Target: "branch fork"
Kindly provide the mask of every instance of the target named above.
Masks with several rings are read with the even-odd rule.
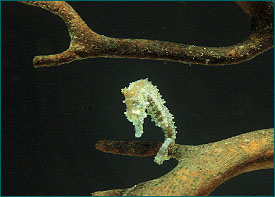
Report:
[[[23,3],[43,8],[61,17],[67,26],[71,39],[70,48],[61,53],[53,55],[44,55],[34,57],[33,62],[35,68],[42,67],[56,66],[78,60],[89,58],[105,57],[106,58],[125,58],[144,59],[161,60],[179,62],[186,64],[215,65],[228,65],[237,64],[251,59],[271,48],[274,47],[274,1],[261,1],[255,2],[251,1],[245,2],[236,2],[251,18],[251,34],[241,43],[226,47],[209,47],[180,44],[162,41],[141,39],[134,39],[112,38],[101,35],[91,30],[72,7],[68,3],[61,1],[20,1]]]

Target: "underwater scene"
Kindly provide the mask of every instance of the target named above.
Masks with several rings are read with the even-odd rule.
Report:
[[[116,2],[77,1],[63,2],[1,2],[2,21],[1,104],[1,154],[1,196],[145,196],[199,196],[203,195],[218,196],[274,196],[274,26],[274,2],[195,2],[189,1],[165,2]]]

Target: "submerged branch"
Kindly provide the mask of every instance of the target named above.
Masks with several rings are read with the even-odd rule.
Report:
[[[129,142],[123,141],[122,141],[100,140],[96,145],[96,149],[103,152],[117,154],[123,155],[134,156],[144,157],[153,155],[157,154],[158,151],[162,144],[162,142],[151,142],[131,141]]]
[[[34,67],[44,67],[61,65],[76,60],[101,57],[112,58],[126,58],[143,59],[162,60],[186,63],[206,65],[228,65],[237,64],[251,59],[274,46],[274,21],[274,2],[270,1],[262,2],[236,2],[251,18],[251,34],[242,42],[232,46],[224,47],[208,47],[180,44],[162,41],[141,39],[132,39],[112,38],[100,35],[91,30],[71,6],[67,2],[53,1],[22,1],[22,3],[35,6],[40,7],[60,16],[67,25],[71,39],[70,48],[59,54],[51,55],[37,56],[33,59]]]
[[[274,168],[274,128],[269,129],[264,129],[247,133],[234,137],[213,143],[195,146],[176,145],[169,150],[169,156],[178,160],[178,165],[168,173],[160,178],[137,184],[131,188],[100,191],[92,193],[93,196],[110,196],[114,195],[118,196],[122,195],[133,196],[143,196],[147,195],[154,196],[195,196],[208,195],[221,184],[227,180],[242,173],[256,170]],[[111,152],[117,154],[141,156],[149,156],[148,152],[157,153],[157,147],[160,146],[159,142],[128,142],[106,141],[99,141],[95,147],[104,152]],[[129,143],[132,150],[126,151],[129,147]]]

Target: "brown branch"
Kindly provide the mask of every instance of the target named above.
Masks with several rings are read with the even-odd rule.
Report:
[[[37,56],[33,59],[34,67],[39,67],[54,66],[71,62],[72,61],[87,58],[105,57],[110,58],[124,58],[147,59],[172,61],[184,63],[188,63],[206,65],[229,65],[243,62],[253,58],[274,46],[274,40],[273,21],[274,15],[273,11],[274,7],[274,2],[236,2],[251,18],[252,22],[250,36],[241,43],[232,46],[224,47],[208,47],[180,44],[155,40],[135,39],[130,39],[110,38],[96,33],[91,30],[70,5],[65,2],[53,1],[21,1],[26,4],[40,7],[60,16],[67,25],[71,39],[71,41],[69,49],[59,54],[41,56]]]
[[[134,156],[144,157],[153,155],[157,154],[157,153],[163,142],[150,142],[132,141],[130,142],[120,141],[100,140],[96,145],[96,149],[103,152],[117,154],[123,155]]]
[[[239,174],[251,171],[263,169],[274,168],[274,128],[270,129],[264,129],[247,133],[224,140],[213,143],[195,146],[176,145],[169,150],[169,155],[178,160],[178,164],[175,168],[165,175],[159,178],[138,184],[130,188],[93,192],[92,196],[119,196],[123,195],[130,196],[143,196],[147,195],[154,196],[193,196],[208,195],[223,182]],[[139,149],[143,150],[152,147],[151,153],[157,154],[156,146],[159,146],[159,142],[154,143],[150,142],[123,142],[99,141],[96,147],[102,151],[126,155],[136,155],[147,156],[150,150],[145,151],[143,155]],[[131,151],[126,151],[131,143]],[[144,149],[140,147],[145,146]]]

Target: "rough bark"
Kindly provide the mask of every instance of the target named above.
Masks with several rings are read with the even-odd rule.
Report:
[[[237,64],[249,60],[253,58],[274,46],[274,2],[271,1],[267,2],[236,2],[251,18],[251,34],[242,42],[231,46],[221,47],[209,47],[189,45],[155,40],[137,39],[112,38],[100,35],[90,29],[73,8],[68,3],[60,1],[22,1],[22,3],[35,6],[40,7],[60,16],[64,21],[68,28],[71,39],[70,48],[60,54],[38,56],[34,57],[33,62],[35,68],[42,67],[55,66],[71,62],[71,61],[89,58],[105,57],[108,58],[126,58],[143,59],[162,60],[178,62],[188,64],[213,65],[228,65]]]
[[[214,189],[227,180],[239,174],[251,171],[263,169],[274,168],[274,128],[269,129],[264,129],[243,134],[238,136],[212,143],[195,146],[191,146],[175,144],[169,151],[169,156],[178,160],[178,165],[168,173],[160,178],[137,184],[131,188],[100,191],[92,193],[93,196],[120,196],[124,195],[129,196],[202,196],[210,194]],[[134,156],[147,156],[156,154],[162,142],[147,142],[99,141],[96,146],[98,150],[110,153]]]

